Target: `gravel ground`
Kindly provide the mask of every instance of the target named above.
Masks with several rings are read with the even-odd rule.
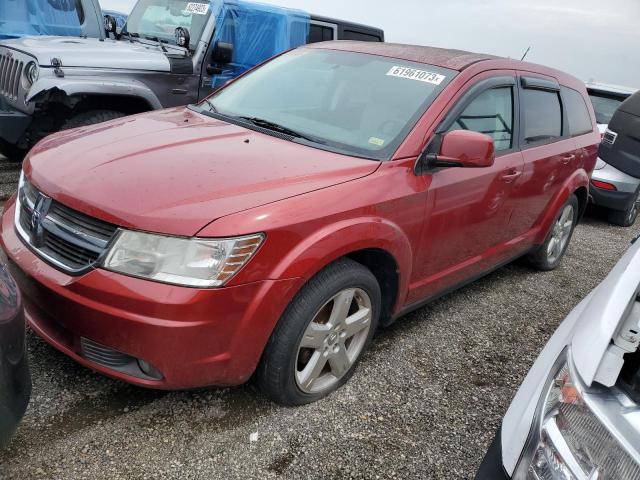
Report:
[[[75,364],[29,332],[28,341],[34,384],[33,398],[26,417],[11,445],[0,456],[0,479],[93,479],[375,478],[457,479],[472,478],[514,393],[546,341],[569,311],[605,276],[627,248],[635,230],[608,226],[599,215],[592,212],[578,229],[561,269],[541,275],[520,264],[511,265],[402,319],[392,327],[380,333],[349,384],[328,399],[306,407],[289,409],[272,405],[249,387],[166,393],[142,390],[100,376]],[[17,169],[0,161],[0,186],[15,184]]]

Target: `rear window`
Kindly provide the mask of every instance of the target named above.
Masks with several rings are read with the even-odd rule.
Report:
[[[311,24],[309,31],[308,43],[315,43],[327,41],[330,41],[334,39],[334,29],[330,27],[321,25]]]
[[[606,125],[610,123],[613,116],[623,101],[623,99],[619,97],[609,96],[597,93],[590,93],[590,98],[595,111],[597,124]]]
[[[522,93],[522,98],[521,102],[523,111],[524,144],[529,145],[544,142],[549,142],[562,137],[562,111],[559,93],[541,90],[531,89],[524,89]]]
[[[572,136],[584,135],[593,131],[593,127],[591,117],[583,97],[579,92],[569,88],[563,87],[562,91],[568,118],[568,125]]]

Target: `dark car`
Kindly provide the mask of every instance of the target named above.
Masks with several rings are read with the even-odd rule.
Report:
[[[593,176],[591,193],[594,203],[610,210],[609,219],[612,223],[626,227],[632,226],[635,222],[640,211],[640,91],[622,103],[612,118],[604,135],[599,152],[599,161]]]
[[[20,294],[16,284],[4,266],[0,264],[0,447],[4,446],[10,438],[24,414],[29,401],[31,390],[31,382],[26,353],[25,338],[25,323]]]

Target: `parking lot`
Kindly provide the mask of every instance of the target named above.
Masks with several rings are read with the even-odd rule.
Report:
[[[79,366],[29,332],[28,341],[34,385],[33,397],[27,415],[10,447],[0,454],[0,478],[20,479],[267,478],[396,478],[447,479],[472,477],[519,384],[546,341],[567,313],[603,279],[625,250],[636,230],[609,226],[598,214],[591,211],[577,231],[561,269],[541,275],[520,264],[511,265],[410,315],[380,334],[352,380],[341,391],[318,403],[295,409],[281,408],[267,402],[250,387],[171,393],[147,391],[99,376]],[[3,196],[15,188],[19,166],[0,160],[0,183]]]

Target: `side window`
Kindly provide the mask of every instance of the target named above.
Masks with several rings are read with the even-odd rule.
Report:
[[[524,134],[524,144],[529,145],[541,142],[548,141],[562,137],[562,111],[559,93],[549,91],[533,89],[523,89],[521,97],[521,106]]]
[[[327,26],[315,24],[311,23],[309,31],[308,44],[334,40],[334,29]]]
[[[484,91],[475,99],[471,103],[457,119],[449,130],[470,130],[492,136],[497,152],[509,150],[513,147],[513,118],[514,114],[513,89],[509,87],[501,87]]]
[[[593,130],[592,120],[582,94],[575,90],[566,87],[562,87],[562,93],[568,118],[568,125],[572,136],[577,136],[591,133]]]

